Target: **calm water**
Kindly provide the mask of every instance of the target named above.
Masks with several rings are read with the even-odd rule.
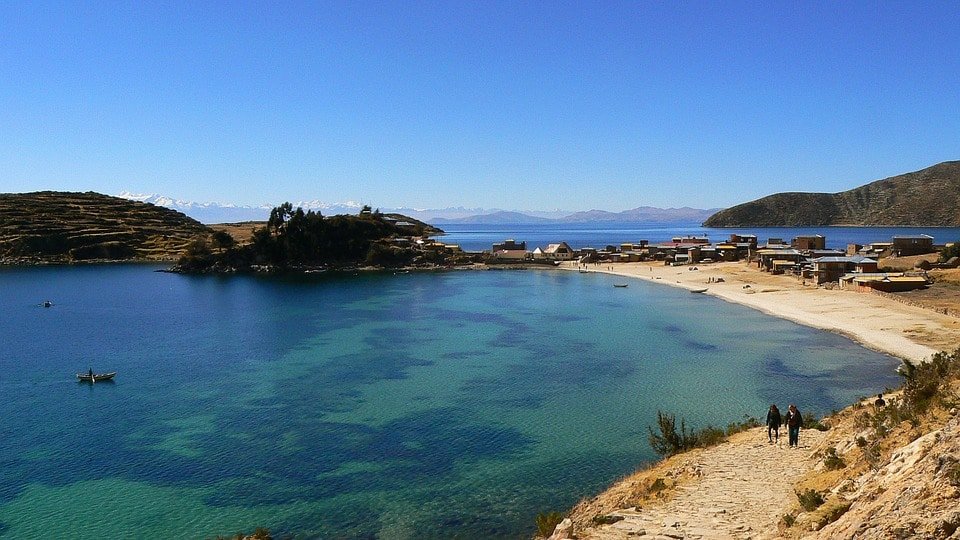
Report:
[[[653,457],[645,438],[658,408],[684,416],[695,425],[720,424],[764,413],[769,403],[796,402],[802,410],[824,412],[897,383],[894,358],[870,352],[837,335],[812,330],[708,297],[637,281],[620,290],[609,276],[553,271],[499,271],[287,279],[191,277],[153,272],[148,266],[13,269],[0,271],[0,464],[0,538],[206,538],[261,526],[299,538],[513,538],[530,537],[536,512],[565,509]],[[116,383],[78,384],[72,374],[89,368],[119,371]],[[56,302],[51,309],[36,306],[45,298]]]
[[[565,240],[574,249],[585,247],[601,248],[609,244],[647,240],[654,242],[668,241],[675,236],[688,235],[705,236],[715,242],[727,240],[731,234],[755,234],[760,243],[766,243],[769,238],[780,238],[788,242],[796,236],[819,234],[825,236],[827,247],[843,249],[850,243],[866,244],[873,242],[890,242],[893,235],[907,235],[926,234],[934,237],[934,242],[940,244],[960,240],[960,228],[930,227],[869,227],[739,228],[723,229],[702,227],[698,224],[676,225],[660,225],[625,223],[595,223],[591,224],[483,225],[448,224],[439,226],[448,234],[441,237],[442,242],[458,244],[464,249],[470,251],[490,250],[492,244],[511,237],[519,241],[527,241],[529,250]]]

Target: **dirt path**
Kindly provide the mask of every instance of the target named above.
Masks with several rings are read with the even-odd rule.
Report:
[[[634,538],[685,539],[757,539],[777,537],[777,524],[782,517],[782,510],[797,500],[792,484],[817,463],[811,456],[812,450],[823,437],[823,433],[813,430],[801,430],[799,450],[787,448],[785,429],[781,441],[782,446],[767,444],[765,428],[759,428],[731,437],[730,441],[704,451],[689,467],[699,470],[699,478],[679,486],[677,494],[669,501],[652,503],[639,511],[631,509],[614,511],[612,515],[624,517],[621,521],[589,530],[577,536],[582,539],[607,540]]]

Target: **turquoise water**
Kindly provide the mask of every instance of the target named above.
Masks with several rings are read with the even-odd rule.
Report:
[[[621,290],[610,276],[554,271],[501,271],[304,278],[194,277],[158,273],[142,266],[11,269],[0,271],[0,418],[0,538],[205,538],[263,526],[296,538],[529,538],[537,512],[566,509],[654,457],[645,438],[658,408],[679,414],[698,427],[762,415],[771,402],[822,413],[897,383],[894,358],[868,351],[839,336],[802,327],[706,296],[638,281]],[[115,383],[78,384],[72,375],[86,369],[119,371]],[[37,305],[48,298],[56,304],[48,310]]]

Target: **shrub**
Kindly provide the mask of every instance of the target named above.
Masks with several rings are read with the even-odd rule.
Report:
[[[762,425],[757,418],[748,415],[744,415],[744,420],[740,422],[735,422],[728,424],[726,432],[727,436],[728,436],[754,428]]]
[[[838,470],[846,467],[846,464],[842,457],[837,454],[835,448],[831,447],[825,451],[824,465],[827,470]]]
[[[726,434],[724,430],[710,426],[706,426],[705,428],[695,432],[696,446],[705,447],[713,446],[722,442],[726,439]]]
[[[685,420],[681,417],[679,433],[677,429],[675,415],[666,414],[658,410],[657,415],[658,435],[652,428],[648,426],[649,435],[648,440],[654,451],[663,456],[671,456],[695,447],[697,443],[696,433],[688,430],[685,424]]]
[[[647,493],[656,494],[667,488],[662,478],[657,478],[647,489]]]
[[[563,515],[558,512],[549,512],[547,513],[539,513],[535,519],[539,536],[544,537],[548,537],[552,535],[557,526],[563,519]]]
[[[906,379],[903,392],[903,402],[915,415],[923,414],[932,402],[935,397],[943,397],[945,387],[951,377],[960,374],[960,348],[952,353],[941,352],[934,355],[930,361],[916,365],[904,362],[899,372]]]
[[[862,436],[858,436],[855,442],[858,447],[862,448],[866,447],[868,443],[866,439]]]
[[[822,494],[812,489],[808,489],[802,492],[797,492],[797,496],[801,506],[806,511],[813,511],[824,503],[824,499]]]
[[[788,513],[783,515],[782,520],[786,527],[792,527],[796,521],[796,517],[792,514]]]
[[[867,445],[863,449],[863,456],[869,467],[874,470],[878,469],[880,456],[880,447],[879,442],[876,441]]]
[[[822,528],[822,527],[837,520],[850,509],[851,503],[845,502],[829,508],[828,512],[823,516],[818,525]]]
[[[821,420],[814,414],[811,414],[804,416],[803,428],[807,429],[815,429],[819,431],[826,431],[830,428],[821,422]]]
[[[940,262],[945,262],[949,261],[953,257],[960,256],[960,241],[956,241],[950,245],[943,248],[940,253]]]

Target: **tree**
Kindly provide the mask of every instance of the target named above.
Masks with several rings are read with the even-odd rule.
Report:
[[[234,238],[228,233],[224,231],[215,231],[211,237],[214,246],[221,252],[234,246],[235,242]]]

